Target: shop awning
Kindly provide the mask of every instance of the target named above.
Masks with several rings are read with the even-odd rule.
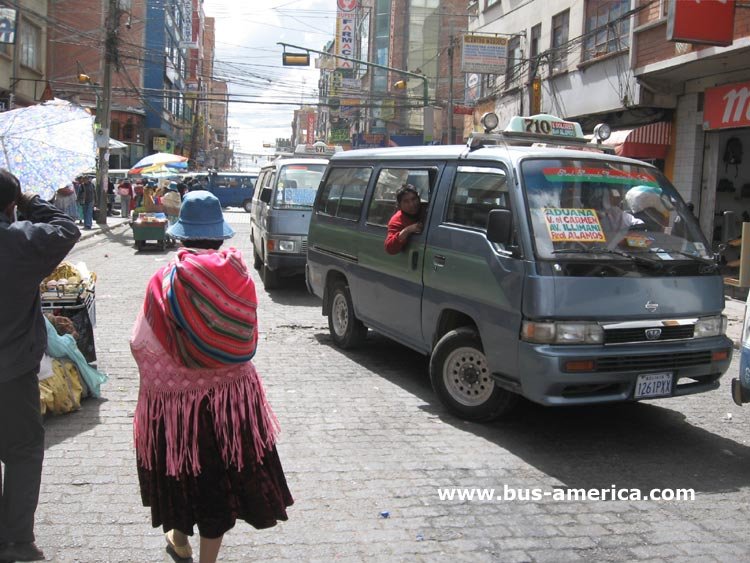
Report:
[[[616,155],[642,159],[665,159],[672,140],[672,124],[668,122],[658,122],[628,130],[613,131],[610,137],[604,144],[615,148]]]

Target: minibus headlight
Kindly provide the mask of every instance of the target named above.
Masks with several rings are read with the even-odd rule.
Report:
[[[278,250],[281,252],[294,252],[294,241],[286,240],[279,240],[278,243]]]
[[[604,331],[597,323],[589,322],[544,322],[524,321],[522,328],[522,339],[529,342],[552,344],[601,344],[604,340]]]
[[[694,329],[694,337],[697,338],[712,337],[721,335],[726,332],[727,320],[726,316],[722,315],[717,315],[717,316],[701,318],[697,322]]]

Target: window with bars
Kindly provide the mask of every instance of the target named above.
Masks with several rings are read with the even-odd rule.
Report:
[[[25,20],[20,27],[19,33],[20,47],[20,64],[26,67],[36,70],[41,70],[41,28]]]
[[[518,86],[520,82],[521,66],[522,59],[521,50],[520,36],[514,36],[508,41],[507,52],[507,65],[505,75],[505,88],[508,89]]]
[[[529,72],[531,77],[535,76],[538,64],[537,58],[540,53],[541,30],[542,26],[541,23],[531,28],[529,46],[530,71]]]
[[[586,4],[586,18],[583,60],[590,60],[611,53],[620,51],[629,48],[630,18],[622,15],[628,12],[630,5],[630,0],[588,0]]]
[[[550,57],[550,67],[551,73],[561,72],[567,68],[567,58],[569,27],[569,10],[566,10],[552,17],[552,23],[551,46],[552,51]]]

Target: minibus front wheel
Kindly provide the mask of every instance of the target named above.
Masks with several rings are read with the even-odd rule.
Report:
[[[437,343],[430,358],[430,377],[434,391],[449,410],[461,418],[478,421],[487,421],[495,419],[512,411],[518,401],[518,395],[497,386],[493,380],[479,336],[474,328],[464,327],[447,332]]]

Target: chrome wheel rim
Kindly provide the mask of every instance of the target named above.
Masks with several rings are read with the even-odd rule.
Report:
[[[474,347],[460,347],[450,353],[443,366],[443,381],[445,386],[452,398],[462,405],[470,407],[481,405],[489,400],[494,390],[495,383],[491,378],[485,355]]]
[[[346,297],[341,293],[339,292],[334,295],[331,314],[334,332],[337,336],[342,337],[346,334],[349,322],[349,312]]]

